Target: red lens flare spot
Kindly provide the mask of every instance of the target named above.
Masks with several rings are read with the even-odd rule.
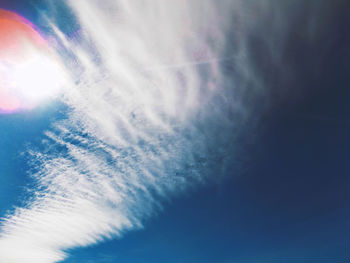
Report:
[[[58,64],[53,57],[48,44],[44,38],[36,31],[34,26],[29,21],[17,14],[12,12],[0,9],[0,113],[12,112],[21,110],[34,108],[41,102],[57,92],[58,85],[59,81],[60,71]]]

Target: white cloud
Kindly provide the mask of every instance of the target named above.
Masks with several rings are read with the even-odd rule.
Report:
[[[9,263],[51,263],[60,261],[66,257],[64,250],[76,247],[89,245],[120,234],[129,229],[141,227],[143,219],[152,213],[160,200],[185,189],[190,182],[204,180],[204,171],[220,157],[233,124],[224,110],[231,108],[240,108],[239,104],[233,105],[224,88],[224,77],[219,64],[222,59],[225,32],[229,26],[228,15],[236,5],[236,1],[172,1],[156,0],[148,2],[142,1],[100,1],[72,0],[67,2],[81,27],[79,39],[66,38],[57,26],[53,25],[57,41],[61,43],[61,55],[72,74],[72,83],[66,87],[62,99],[70,109],[67,119],[56,123],[52,129],[46,133],[43,152],[32,151],[33,166],[38,171],[32,175],[37,183],[37,188],[25,207],[16,209],[3,219],[0,240],[0,262]]]

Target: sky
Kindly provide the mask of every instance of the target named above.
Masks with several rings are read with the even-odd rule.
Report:
[[[15,109],[7,109],[0,98],[0,223],[0,263],[76,263],[143,262],[196,263],[216,263],[349,262],[350,210],[348,150],[350,145],[349,133],[350,129],[349,52],[350,36],[347,29],[349,4],[344,0],[279,1],[275,0],[224,0],[136,1],[90,0],[44,1],[0,0],[0,9],[14,12],[27,20],[20,20],[39,34],[45,43],[45,48],[37,48],[37,42],[23,42],[26,54],[33,62],[25,75],[8,74],[8,65],[22,70],[23,61],[9,60],[0,51],[0,78],[14,77],[12,82],[0,82],[0,96],[10,95],[22,103]],[[19,76],[32,76],[23,82]],[[4,32],[2,25],[0,12],[0,33]]]

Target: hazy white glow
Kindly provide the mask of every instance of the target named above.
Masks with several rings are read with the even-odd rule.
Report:
[[[14,81],[14,86],[17,92],[25,99],[33,103],[37,103],[42,100],[47,98],[52,97],[57,94],[62,84],[63,80],[63,73],[55,62],[47,57],[41,56],[37,56],[31,60],[18,66],[12,73],[11,77]]]
[[[29,58],[22,61],[14,63],[2,62],[0,60],[0,70],[6,73],[1,75],[6,76],[6,82],[8,93],[17,98],[21,103],[21,107],[26,108],[32,108],[49,99],[55,98],[59,93],[60,89],[64,86],[65,78],[64,73],[57,60],[44,53],[42,55],[40,51],[33,50]]]
[[[61,87],[65,85],[65,79],[60,60],[53,50],[50,43],[39,34],[34,25],[16,13],[0,9],[0,113],[17,111],[34,108],[45,101],[56,97]]]

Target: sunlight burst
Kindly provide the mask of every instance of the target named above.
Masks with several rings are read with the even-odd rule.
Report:
[[[0,45],[0,112],[12,112],[27,109],[31,109],[50,99],[55,98],[59,93],[60,88],[64,85],[64,73],[59,61],[52,53],[47,43],[27,20],[11,12],[0,10],[0,35],[4,41]]]

